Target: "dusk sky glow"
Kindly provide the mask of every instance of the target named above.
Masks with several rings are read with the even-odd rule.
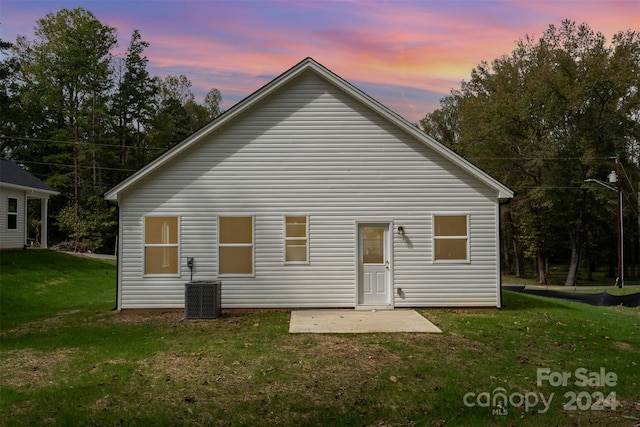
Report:
[[[221,90],[225,110],[301,60],[309,56],[410,121],[416,122],[439,106],[440,99],[469,78],[472,69],[483,60],[490,61],[514,50],[516,41],[528,35],[538,38],[552,24],[558,27],[564,19],[587,24],[610,40],[617,31],[640,30],[640,0],[547,0],[543,1],[487,0],[401,0],[293,1],[250,0],[229,1],[212,0],[0,0],[0,39],[13,43],[19,34],[32,41],[34,23],[49,12],[80,7],[92,11],[101,23],[117,28],[119,45],[113,54],[125,54],[132,31],[137,28],[150,46],[146,51],[149,74],[161,77],[184,74],[191,79],[198,102],[212,86]]]

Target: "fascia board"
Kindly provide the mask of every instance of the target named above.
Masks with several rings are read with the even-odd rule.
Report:
[[[42,189],[14,184],[4,182],[0,182],[0,188],[4,188],[27,192],[27,195],[34,195],[41,196],[46,198],[60,194],[61,192]]]

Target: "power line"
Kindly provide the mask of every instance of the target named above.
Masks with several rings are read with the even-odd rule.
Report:
[[[0,135],[0,139],[11,140],[17,140],[39,142],[44,142],[68,144],[76,144],[80,143],[86,145],[92,145],[104,147],[125,148],[130,148],[135,149],[142,148],[148,150],[166,151],[168,148],[154,147],[139,147],[130,145],[110,144],[95,143],[81,141],[57,140],[38,138],[23,137]],[[568,161],[575,160],[583,160],[583,157],[521,157],[468,157],[469,160],[533,160],[556,161],[560,161],[564,160]],[[608,157],[594,157],[588,159],[590,160],[610,160],[616,158],[610,156]]]
[[[31,164],[54,166],[74,168],[93,169],[94,167],[103,170],[115,171],[130,172],[135,172],[135,169],[112,168],[99,166],[94,166],[76,165],[60,163],[40,162],[19,160],[18,163]]]
[[[635,193],[635,191],[631,181],[625,169],[623,164],[621,162],[620,165],[627,180],[627,182],[633,193]]]
[[[544,157],[468,157],[469,160],[530,160],[542,160],[546,161],[557,160],[584,160],[580,157],[550,157],[552,158]],[[588,160],[611,160],[611,157],[593,157]]]
[[[72,145],[79,144],[95,146],[104,147],[124,148],[139,149],[162,151],[166,151],[166,148],[152,147],[140,147],[128,145],[111,144],[107,144],[92,142],[61,140],[44,139],[40,138],[20,137],[10,136],[4,135],[0,135],[0,139],[9,140],[16,140],[30,142],[43,142],[59,144],[68,144]]]

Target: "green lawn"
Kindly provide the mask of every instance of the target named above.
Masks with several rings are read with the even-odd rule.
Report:
[[[122,314],[112,311],[115,295],[115,263],[44,251],[0,251],[0,291],[0,418],[2,425],[141,425],[225,426],[230,425],[361,425],[370,426],[599,425],[634,426],[640,422],[640,309],[619,307],[598,307],[507,292],[502,310],[422,309],[418,310],[444,331],[440,334],[289,335],[288,330],[289,310],[225,310],[222,318],[214,321],[181,321],[182,313]],[[546,379],[538,385],[538,369],[545,369],[552,382],[565,375],[566,384],[554,386]],[[493,399],[507,395],[507,404],[501,408]]]

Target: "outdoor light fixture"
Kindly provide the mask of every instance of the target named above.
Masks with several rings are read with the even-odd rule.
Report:
[[[398,229],[398,234],[402,236],[405,234],[405,231],[403,226],[398,226],[397,231]]]

